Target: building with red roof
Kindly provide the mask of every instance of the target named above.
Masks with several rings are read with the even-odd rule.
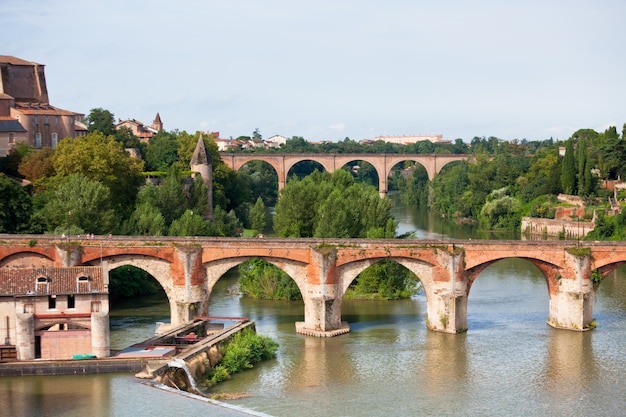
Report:
[[[28,143],[36,148],[49,147],[54,148],[61,139],[68,137],[72,138],[86,134],[88,128],[83,122],[84,114],[61,109],[50,104],[45,78],[44,65],[11,56],[0,55],[0,156],[6,156],[15,145],[21,142]]]

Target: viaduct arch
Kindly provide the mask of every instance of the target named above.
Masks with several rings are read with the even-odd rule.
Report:
[[[100,265],[106,277],[109,271],[122,265],[132,265],[148,271],[161,283],[169,298],[172,324],[177,325],[191,320],[194,316],[208,314],[210,296],[215,284],[226,271],[248,259],[261,258],[284,270],[299,286],[304,302],[304,321],[296,324],[296,331],[303,334],[326,337],[349,332],[349,325],[341,321],[341,305],[343,296],[349,285],[362,270],[383,259],[394,260],[415,273],[422,283],[426,294],[427,326],[434,331],[457,333],[467,329],[467,302],[472,284],[486,267],[502,259],[519,258],[527,260],[537,266],[546,279],[549,302],[548,324],[554,327],[579,331],[587,329],[592,320],[593,303],[598,282],[592,278],[592,271],[597,270],[603,277],[626,262],[626,242],[581,242],[579,248],[566,241],[465,241],[349,239],[286,239],[118,237],[67,242],[51,236],[33,236],[5,235],[0,238],[0,268],[31,268],[45,266],[62,267]]]
[[[285,186],[289,170],[297,163],[308,160],[317,162],[323,166],[325,170],[331,173],[341,168],[348,163],[355,161],[365,161],[373,165],[379,177],[379,192],[382,198],[387,194],[387,180],[393,167],[401,162],[410,161],[420,164],[425,168],[430,180],[447,164],[452,162],[468,160],[470,155],[446,154],[432,154],[428,155],[420,154],[244,154],[220,153],[220,157],[227,166],[236,171],[240,169],[245,163],[257,160],[267,162],[276,170],[278,177],[278,191],[282,190]]]

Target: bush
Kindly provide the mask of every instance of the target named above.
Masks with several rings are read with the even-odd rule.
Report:
[[[247,369],[252,368],[254,364],[265,360],[275,358],[278,347],[278,343],[266,336],[259,335],[251,329],[247,328],[233,336],[228,343],[222,349],[223,357],[219,364],[212,369],[209,373],[207,384],[211,386],[219,382],[229,378],[231,374]]]

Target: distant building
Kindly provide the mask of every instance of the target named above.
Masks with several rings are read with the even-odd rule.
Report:
[[[283,145],[285,145],[288,139],[286,137],[279,135],[275,135],[266,140],[266,147],[271,148],[279,148]]]
[[[61,139],[68,137],[72,138],[86,134],[88,128],[83,122],[84,114],[61,109],[50,105],[47,90],[44,71],[44,65],[9,56],[0,55],[0,156],[6,156],[11,149],[18,143],[25,142],[37,148],[48,147],[54,148]]]
[[[159,132],[163,130],[163,124],[160,117],[159,113],[157,111],[155,118],[150,126],[148,126],[141,122],[137,120],[133,119],[122,120],[120,119],[116,125],[116,129],[120,130],[119,129],[123,127],[129,128],[132,132],[140,141],[144,142],[148,142],[150,138],[151,138]]]
[[[442,134],[436,134],[432,135],[411,135],[389,136],[379,136],[375,137],[375,141],[381,141],[389,143],[399,144],[403,145],[412,144],[422,141],[429,141],[433,143],[450,143],[450,140],[444,140]]]

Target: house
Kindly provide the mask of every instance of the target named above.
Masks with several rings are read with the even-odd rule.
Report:
[[[46,359],[70,359],[76,355],[93,355],[99,357],[109,356],[109,313],[108,290],[101,267],[87,266],[76,267],[0,267],[0,333],[4,339],[4,344],[0,346],[4,357],[14,351],[13,357],[19,360]]]
[[[115,129],[119,129],[125,127],[131,130],[133,134],[143,142],[147,142],[155,135],[159,132],[163,130],[163,124],[160,117],[159,113],[157,111],[155,118],[150,126],[148,126],[141,122],[135,119],[131,119],[123,120],[119,119]]]
[[[275,135],[266,140],[266,147],[271,148],[279,148],[283,145],[285,145],[288,139],[285,137],[281,135]]]
[[[68,137],[72,138],[86,134],[88,128],[83,122],[84,114],[61,109],[50,104],[45,80],[44,65],[9,56],[0,55],[0,156],[6,156],[11,149],[18,143],[25,142],[36,148],[49,147],[54,148],[61,139]]]

